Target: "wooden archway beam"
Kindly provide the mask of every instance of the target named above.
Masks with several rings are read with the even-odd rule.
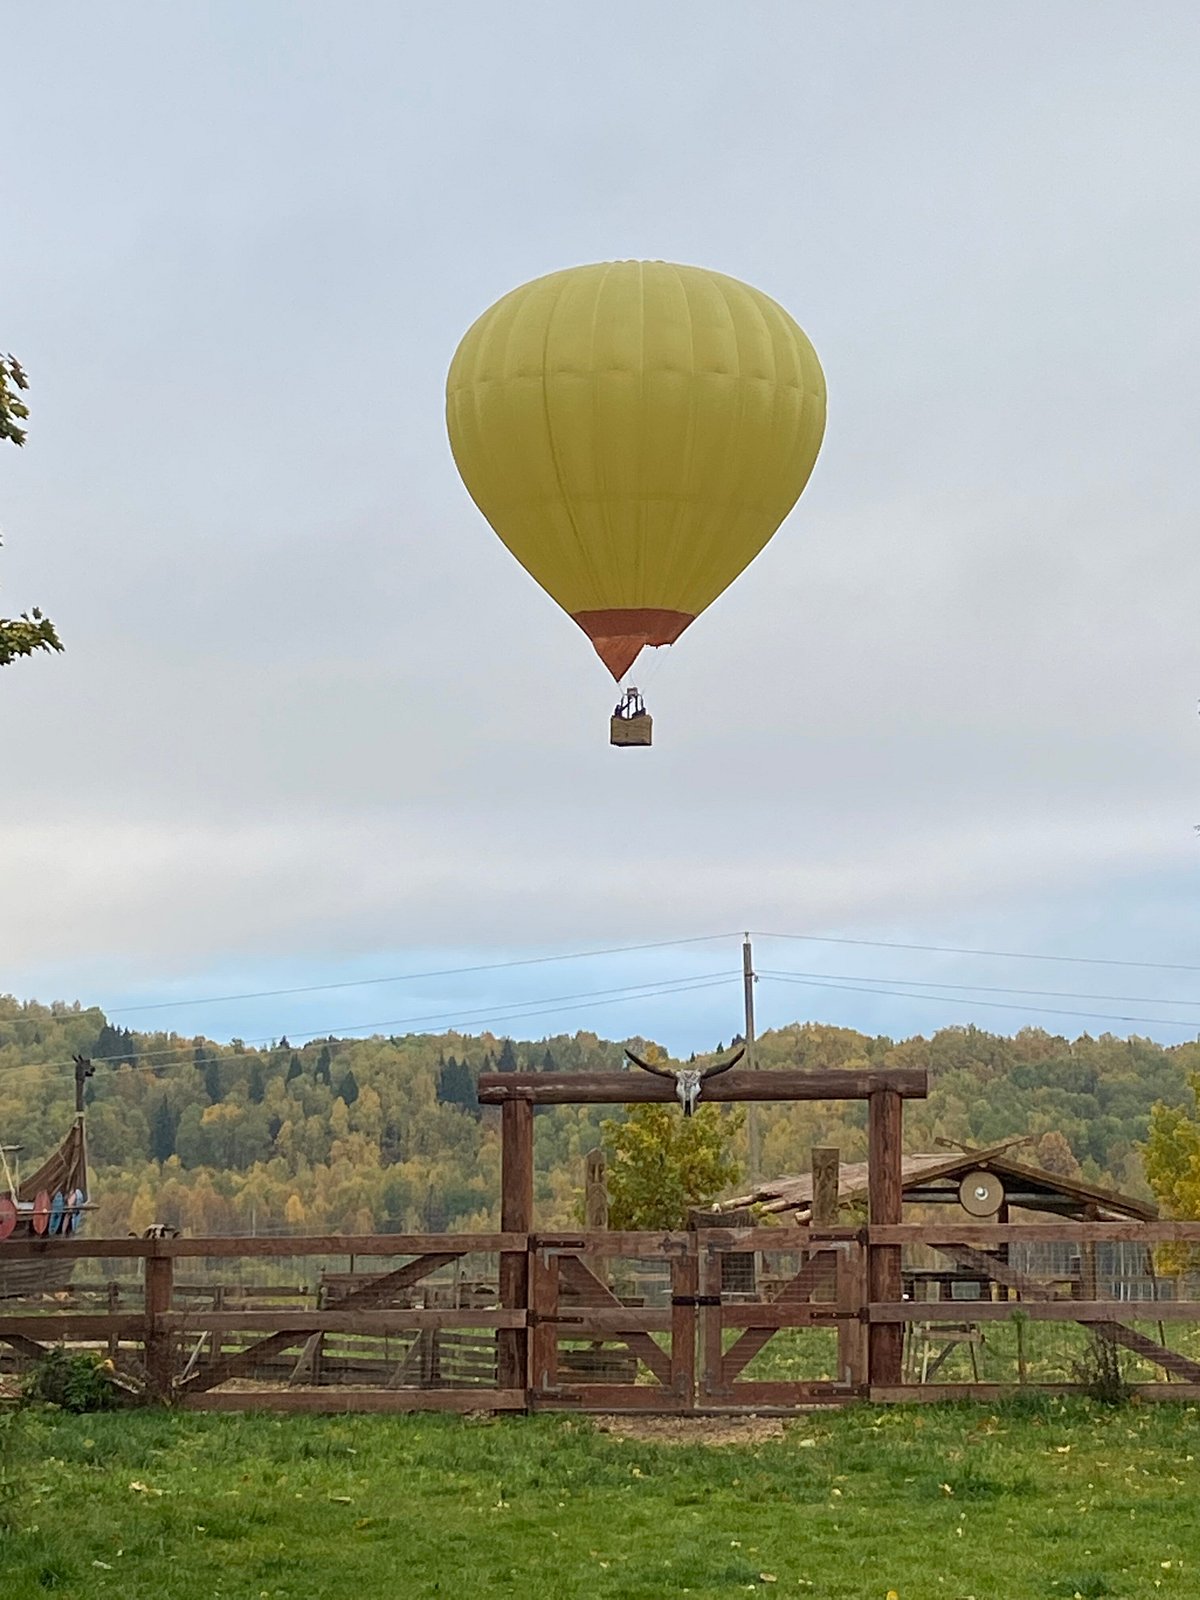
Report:
[[[901,1069],[892,1071],[848,1070],[807,1071],[794,1069],[740,1070],[731,1070],[704,1083],[701,1103],[780,1102],[869,1099],[877,1091],[890,1090],[901,1098],[925,1098],[929,1089],[924,1069]],[[485,1106],[523,1100],[534,1104],[621,1104],[675,1102],[674,1083],[656,1076],[624,1071],[539,1073],[521,1072],[482,1074],[478,1082],[478,1101]]]

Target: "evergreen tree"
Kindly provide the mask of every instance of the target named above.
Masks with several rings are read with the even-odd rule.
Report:
[[[268,1121],[268,1133],[270,1139],[274,1144],[282,1127],[282,1119],[277,1115],[272,1115]]]
[[[541,1066],[542,1072],[553,1072],[557,1070],[555,1059],[550,1049],[547,1047],[543,1055]]]
[[[459,1063],[452,1054],[439,1071],[437,1082],[437,1098],[440,1103],[452,1105],[473,1113],[478,1110],[474,1078],[466,1061]]]
[[[217,1057],[210,1057],[204,1067],[205,1079],[205,1087],[211,1103],[216,1104],[222,1099],[222,1091],[220,1065]]]
[[[164,1162],[174,1154],[178,1119],[164,1095],[158,1102],[151,1123],[151,1155],[155,1161]]]
[[[337,1092],[348,1108],[359,1098],[359,1089],[352,1069],[348,1069],[341,1081]]]
[[[327,1086],[332,1086],[331,1070],[332,1056],[329,1045],[326,1044],[322,1046],[314,1073],[314,1080]]]
[[[509,1037],[503,1040],[497,1067],[498,1072],[514,1072],[519,1068],[513,1042]]]
[[[293,1051],[291,1055],[285,1078],[285,1083],[290,1083],[301,1076],[303,1071],[302,1061],[298,1053]]]

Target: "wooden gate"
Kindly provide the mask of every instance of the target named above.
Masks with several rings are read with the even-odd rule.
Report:
[[[672,1412],[782,1408],[846,1401],[866,1383],[865,1247],[849,1229],[814,1241],[808,1230],[755,1229],[573,1237],[537,1235],[529,1254],[529,1395],[532,1408]]]
[[[660,1412],[690,1411],[695,1405],[697,1260],[693,1236],[687,1234],[590,1234],[586,1242],[578,1237],[538,1235],[531,1243],[529,1262],[529,1396],[533,1409],[641,1410]]]
[[[867,1329],[862,1314],[866,1299],[866,1248],[851,1230],[829,1230],[815,1235],[806,1229],[767,1228],[734,1232],[706,1230],[697,1236],[699,1256],[698,1311],[700,1350],[697,1403],[707,1409],[792,1408],[845,1401],[860,1393],[867,1379]]]

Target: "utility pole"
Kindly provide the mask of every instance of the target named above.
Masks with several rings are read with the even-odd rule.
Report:
[[[755,1043],[754,990],[755,978],[750,937],[748,932],[744,935],[743,952],[743,968],[745,1013],[744,1034],[747,1068],[754,1071],[757,1067]],[[757,1182],[761,1175],[761,1147],[758,1105],[751,1101],[747,1107],[748,1175],[751,1182]]]

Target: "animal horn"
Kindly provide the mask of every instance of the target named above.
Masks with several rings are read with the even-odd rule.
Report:
[[[745,1056],[745,1046],[743,1046],[731,1057],[727,1061],[705,1068],[701,1074],[701,1082],[705,1081],[713,1076],[725,1072],[738,1063]]]
[[[649,1073],[674,1081],[676,1075],[669,1070],[651,1064],[641,1059],[626,1047],[625,1054],[636,1066]]]

